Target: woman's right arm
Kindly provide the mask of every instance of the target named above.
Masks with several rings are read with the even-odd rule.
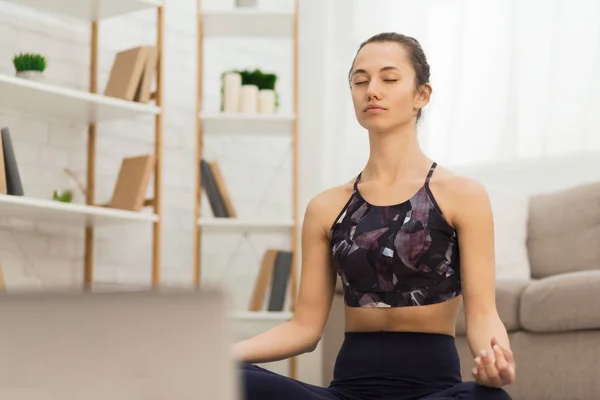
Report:
[[[326,196],[322,193],[313,198],[309,203],[306,210],[302,230],[302,264],[298,296],[293,317],[288,321],[249,339],[236,343],[234,347],[234,356],[237,360],[252,363],[262,363],[282,360],[314,350],[320,340],[329,315],[336,281],[335,271],[331,268],[328,232],[328,222],[330,217],[327,211],[331,206]]]

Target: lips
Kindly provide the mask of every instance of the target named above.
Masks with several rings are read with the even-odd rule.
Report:
[[[379,105],[370,105],[364,108],[365,113],[366,112],[372,110],[374,111],[379,110],[385,110],[387,109]]]

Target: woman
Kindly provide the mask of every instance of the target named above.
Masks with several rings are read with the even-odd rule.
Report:
[[[370,155],[364,170],[352,181],[317,194],[308,204],[302,231],[302,268],[298,300],[293,319],[250,339],[236,344],[234,350],[241,363],[245,400],[390,399],[398,400],[419,399],[473,399],[498,400],[511,398],[501,387],[514,381],[515,366],[506,331],[498,316],[495,303],[493,219],[486,191],[479,183],[454,174],[428,158],[418,146],[416,126],[423,108],[428,104],[432,91],[429,81],[429,65],[418,42],[412,38],[394,33],[382,33],[367,40],[359,48],[350,71],[349,80],[356,117],[369,134]],[[280,360],[312,351],[320,340],[329,313],[337,276],[341,277],[345,299],[345,338],[336,361],[333,380],[327,388],[314,386],[268,371],[252,364]],[[455,326],[461,299],[464,303],[468,342],[474,358],[473,382],[462,382],[458,355],[454,340]]]

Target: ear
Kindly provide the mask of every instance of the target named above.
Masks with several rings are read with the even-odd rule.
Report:
[[[432,92],[432,88],[430,84],[425,84],[420,86],[417,90],[415,97],[414,106],[416,110],[422,109],[428,104],[431,97]]]

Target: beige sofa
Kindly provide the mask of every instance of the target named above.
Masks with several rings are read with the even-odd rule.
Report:
[[[530,199],[527,227],[527,248],[531,269],[531,279],[524,281],[497,281],[497,305],[500,316],[508,331],[517,362],[517,381],[505,388],[515,400],[600,400],[600,184],[588,184],[551,194],[537,194]],[[323,385],[328,385],[332,377],[333,365],[343,337],[343,298],[339,285],[321,344],[323,361]],[[457,344],[461,357],[463,380],[471,380],[472,357],[465,336],[464,315],[461,311],[456,328]]]

